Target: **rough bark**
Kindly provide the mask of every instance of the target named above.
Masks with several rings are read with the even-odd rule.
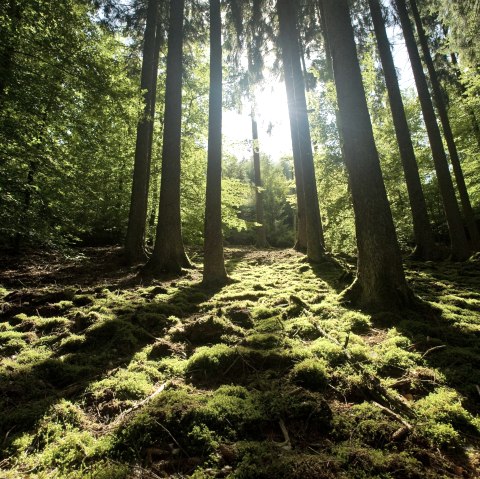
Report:
[[[357,276],[354,283],[344,294],[344,298],[361,307],[374,310],[396,308],[408,305],[412,298],[404,276],[400,251],[380,167],[379,159],[374,140],[372,127],[364,90],[347,0],[323,0],[327,32],[331,48],[332,60],[343,132],[345,159],[351,187],[355,219],[358,256]]]
[[[144,39],[143,57],[141,77],[141,88],[145,91],[144,98],[144,111],[137,127],[137,133],[134,166],[131,201],[128,225],[125,243],[125,257],[128,263],[134,263],[146,259],[144,244],[148,203],[148,191],[151,144],[150,125],[153,121],[150,115],[152,102],[151,97],[153,90],[152,86],[155,57],[155,39],[158,5],[158,0],[149,0],[147,8],[147,18]]]
[[[181,228],[180,195],[181,159],[182,86],[184,1],[185,0],[170,0],[170,22],[168,38],[168,45],[165,100],[164,126],[162,160],[162,167],[159,211],[154,250],[152,255],[145,269],[155,274],[170,273],[180,274],[182,267],[189,267],[190,263],[184,249]]]
[[[414,253],[415,259],[431,260],[438,259],[438,252],[435,246],[433,231],[429,220],[425,198],[423,192],[414,149],[411,138],[395,67],[390,45],[387,34],[379,0],[369,0],[369,3],[387,88],[392,115],[409,197],[416,246]]]
[[[203,284],[223,284],[227,282],[227,276],[224,263],[221,206],[222,147],[222,54],[221,31],[221,17],[220,0],[210,0],[210,80],[209,103],[209,129],[206,198],[205,221],[204,254],[204,261]]]
[[[280,28],[280,38],[282,49],[282,58],[285,63],[284,68],[291,68],[291,77],[293,81],[294,105],[302,167],[302,172],[305,201],[305,207],[307,242],[307,256],[310,261],[317,262],[321,261],[325,255],[323,231],[320,213],[315,173],[305,90],[305,83],[302,70],[298,31],[296,25],[296,11],[292,0],[279,0],[277,6]]]
[[[441,123],[448,149],[454,173],[461,202],[463,214],[466,221],[472,247],[477,250],[480,246],[480,235],[476,224],[474,212],[471,204],[464,177],[459,156],[445,103],[444,96],[433,61],[419,11],[415,0],[410,0],[411,9],[416,26],[420,45],[422,50],[424,61],[428,70],[433,93],[434,100]]]
[[[448,225],[451,243],[452,258],[456,260],[466,260],[470,254],[470,250],[464,229],[463,223],[456,198],[453,184],[449,169],[448,163],[434,109],[413,31],[412,25],[409,18],[405,0],[395,0],[395,2],[402,27],[403,33],[409,56],[420,102],[430,144],[444,209]]]
[[[264,212],[263,193],[262,189],[263,185],[261,174],[260,152],[259,148],[258,129],[257,123],[255,117],[255,112],[253,107],[252,109],[251,115],[252,131],[254,173],[255,194],[256,214],[256,222],[261,226],[257,226],[256,231],[256,245],[259,247],[267,247],[268,243],[266,235]]]
[[[331,50],[328,38],[326,31],[325,17],[323,4],[322,0],[317,0],[317,4],[320,22],[324,44],[326,63],[326,68],[329,80],[334,82],[334,77],[332,61],[331,56]],[[340,146],[342,153],[342,158],[346,157],[343,150],[343,141],[342,134],[341,121],[339,113],[338,108],[335,107],[335,117],[337,130],[339,138]]]

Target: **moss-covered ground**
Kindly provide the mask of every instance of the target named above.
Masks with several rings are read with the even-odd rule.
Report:
[[[424,301],[417,310],[369,315],[339,304],[338,295],[349,276],[331,263],[312,266],[292,250],[257,250],[249,248],[228,248],[225,255],[232,282],[218,290],[202,289],[200,266],[177,278],[147,281],[121,265],[119,249],[87,249],[68,259],[46,254],[6,261],[0,275],[0,478],[89,478],[110,479],[176,477],[280,478],[479,478],[480,394],[480,259],[464,263],[409,263],[406,268],[411,286]]]

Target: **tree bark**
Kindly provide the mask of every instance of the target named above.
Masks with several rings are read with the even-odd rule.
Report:
[[[150,124],[154,122],[150,115],[152,102],[151,97],[153,90],[153,74],[155,59],[155,37],[158,7],[158,0],[148,0],[147,15],[145,32],[141,78],[141,87],[144,92],[144,111],[137,128],[137,134],[133,178],[131,200],[128,225],[125,243],[125,256],[128,263],[133,263],[144,260],[147,256],[144,249],[144,245],[148,202],[148,192],[150,159],[152,142],[152,136],[150,132]]]
[[[225,284],[228,278],[226,273],[224,261],[221,206],[222,154],[222,49],[221,26],[221,13],[220,0],[210,0],[210,80],[209,103],[209,129],[206,198],[205,221],[204,256],[204,262],[203,283],[209,285],[214,284],[218,285]]]
[[[428,70],[435,103],[442,126],[450,157],[462,206],[463,214],[465,218],[472,246],[476,251],[480,246],[480,235],[476,222],[474,212],[472,208],[463,173],[459,156],[444,99],[444,96],[432,58],[426,35],[418,8],[415,0],[410,0],[410,4],[417,30],[419,41],[423,54],[424,61]]]
[[[394,125],[400,152],[401,159],[406,181],[413,221],[413,225],[416,247],[413,255],[416,259],[431,260],[438,259],[438,252],[435,246],[433,231],[429,220],[425,198],[423,192],[414,149],[411,138],[395,67],[390,45],[387,34],[379,0],[369,0],[369,3],[387,88]]]
[[[301,158],[301,152],[297,121],[292,71],[289,59],[283,56],[284,73],[287,97],[289,116],[291,137],[294,166],[294,172],[297,201],[297,215],[296,242],[294,246],[295,250],[305,253],[307,252],[307,232],[305,208],[305,195],[303,179],[303,170]]]
[[[267,247],[268,243],[266,235],[266,231],[264,214],[263,191],[262,192],[263,184],[261,174],[261,166],[257,123],[255,117],[255,110],[252,106],[251,116],[252,132],[254,175],[255,191],[256,217],[256,221],[260,226],[256,226],[256,245],[263,248]]]
[[[302,71],[298,31],[296,25],[296,11],[292,0],[279,0],[277,6],[280,28],[280,38],[282,49],[282,56],[287,68],[291,69],[291,77],[293,82],[294,104],[298,136],[298,140],[301,158],[303,183],[305,199],[305,207],[307,242],[307,256],[310,261],[319,262],[324,258],[325,253],[323,231],[320,213],[311,140],[305,89],[305,83]]]
[[[449,229],[452,257],[453,259],[463,261],[469,257],[470,251],[457,201],[445,151],[435,113],[414,35],[412,26],[409,18],[405,0],[395,0],[396,5],[402,28],[416,84],[425,123],[429,139],[444,209]]]
[[[184,0],[170,0],[170,21],[168,39],[167,70],[166,82],[162,166],[159,212],[154,250],[150,259],[145,268],[154,274],[171,273],[179,274],[184,266],[189,268],[190,264],[184,249],[181,228],[180,195],[181,161],[182,91]]]
[[[345,158],[350,181],[354,208],[358,255],[357,277],[348,290],[343,293],[344,298],[363,308],[378,310],[402,307],[408,305],[412,299],[412,295],[407,285],[403,270],[400,251],[380,167],[379,159],[374,140],[372,127],[364,90],[347,0],[323,0],[327,32],[331,49],[333,66],[343,133]]]

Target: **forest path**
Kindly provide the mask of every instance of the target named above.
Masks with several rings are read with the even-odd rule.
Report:
[[[0,459],[0,477],[101,477],[197,477],[287,478],[382,477],[477,477],[479,428],[477,386],[480,382],[480,276],[477,259],[468,263],[410,264],[407,272],[412,286],[432,306],[419,312],[380,313],[373,316],[349,309],[338,302],[342,272],[330,263],[311,266],[300,253],[289,250],[259,250],[247,247],[226,248],[226,267],[233,282],[215,291],[202,288],[200,266],[181,276],[141,284],[136,269],[123,267],[118,248],[84,249],[66,259],[48,253],[5,262],[0,275],[1,294],[0,339],[0,407],[3,412],[0,429],[4,452]]]

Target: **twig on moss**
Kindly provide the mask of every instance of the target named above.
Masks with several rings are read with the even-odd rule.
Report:
[[[413,426],[399,415],[393,411],[389,408],[375,401],[373,401],[373,405],[374,404],[387,414],[398,421],[399,422],[409,430],[413,430]]]
[[[285,440],[284,443],[279,444],[281,447],[287,450],[291,450],[293,448],[292,447],[288,431],[282,418],[281,420],[280,418],[279,423],[280,427]]]
[[[110,425],[110,427],[114,427],[124,420],[127,416],[141,407],[150,402],[161,393],[163,392],[169,383],[169,380],[159,386],[151,395],[135,404],[130,408],[122,412]]]
[[[444,349],[448,346],[444,345],[438,345],[440,346],[436,346],[429,349],[424,353],[423,352],[422,358],[424,358],[431,353],[438,350]]]
[[[342,348],[342,344],[314,322],[312,321],[313,325],[322,336],[328,339],[342,349],[342,352],[351,366],[362,375],[366,383],[366,388],[374,400],[383,402],[403,413],[405,415],[410,418],[415,418],[416,416],[415,412],[406,404],[400,399],[396,397],[382,385],[380,379],[369,371],[368,371],[360,364],[352,360],[352,357],[348,350]]]

